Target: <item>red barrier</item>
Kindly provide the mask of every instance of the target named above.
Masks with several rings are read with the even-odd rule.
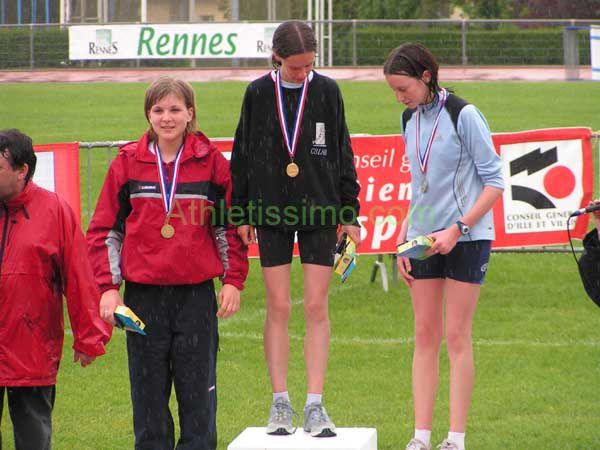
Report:
[[[525,247],[569,243],[566,229],[568,217],[572,211],[586,205],[592,199],[593,185],[593,168],[591,142],[592,131],[588,128],[559,128],[511,133],[493,134],[493,141],[497,151],[501,157],[505,188],[502,198],[494,207],[496,238],[493,248]],[[398,135],[383,136],[352,136],[352,143],[355,155],[355,163],[361,188],[360,198],[361,204],[360,220],[362,227],[363,243],[358,250],[363,254],[393,253],[401,222],[406,217],[411,196],[410,175],[402,137]],[[52,171],[57,192],[64,196],[79,216],[79,178],[77,144],[53,144],[34,147],[40,152],[53,152]],[[571,224],[571,236],[581,238],[587,230],[589,217],[584,214]],[[233,139],[214,140],[218,148],[229,158]],[[257,248],[251,248],[251,256],[257,256]]]
[[[504,248],[564,244],[569,243],[566,228],[567,219],[572,211],[586,205],[592,199],[593,183],[593,167],[591,147],[591,130],[587,128],[558,128],[511,133],[493,134],[493,142],[502,159],[505,190],[502,198],[494,208],[496,239],[493,244],[494,248]],[[358,250],[362,254],[395,253],[395,242],[402,220],[407,216],[411,192],[409,167],[402,136],[398,135],[382,136],[352,136],[352,143],[361,191],[360,195],[361,209],[359,220],[362,226],[363,242]],[[585,215],[570,223],[572,237],[582,238],[587,229],[589,217]],[[230,153],[232,140],[217,141],[219,150]],[[522,167],[526,168],[517,172]]]
[[[73,209],[79,221],[81,220],[80,191],[79,160],[79,147],[78,143],[59,143],[55,144],[50,144],[34,145],[34,149],[38,160],[36,166],[36,170],[34,176],[35,183],[47,189],[58,193]]]

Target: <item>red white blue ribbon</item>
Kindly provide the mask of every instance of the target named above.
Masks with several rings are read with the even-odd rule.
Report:
[[[163,162],[161,151],[157,143],[155,145],[155,155],[157,162],[158,171],[161,190],[161,194],[167,217],[170,215],[172,208],[176,192],[176,188],[179,169],[179,165],[184,145],[182,144],[177,153],[174,164],[173,174],[170,186],[166,183],[166,176],[164,171]]]
[[[278,115],[282,132],[288,153],[293,160],[297,148],[297,144],[300,131],[300,127],[306,101],[308,90],[309,77],[307,76],[304,80],[297,108],[295,121],[292,136],[289,135],[289,131],[287,124],[283,94],[283,89],[281,83],[281,78],[280,71],[276,71],[275,76],[275,87]]]
[[[431,134],[428,140],[426,148],[424,153],[421,152],[420,145],[420,113],[418,107],[416,114],[416,136],[415,138],[417,155],[420,169],[423,175],[426,173],[429,157],[438,126],[441,113],[445,105],[448,95],[447,91],[442,88],[439,94],[440,98],[439,102],[440,104],[432,129]]]

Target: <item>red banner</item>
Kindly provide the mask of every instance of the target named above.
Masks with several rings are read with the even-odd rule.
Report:
[[[81,218],[80,195],[79,159],[79,147],[78,143],[60,143],[56,144],[49,144],[35,145],[34,148],[37,158],[36,170],[33,177],[34,182],[42,187],[55,192],[65,199],[75,213],[79,221]]]
[[[493,248],[504,248],[564,244],[568,243],[567,220],[572,211],[586,205],[592,199],[593,183],[593,167],[591,147],[591,130],[587,128],[559,128],[511,133],[493,134],[493,140],[496,150],[501,157],[505,188],[504,194],[494,207],[496,237]],[[359,182],[361,186],[360,200],[361,204],[360,219],[363,242],[358,250],[362,254],[393,253],[400,225],[407,214],[411,195],[409,167],[402,137],[398,135],[383,136],[352,136],[352,142]],[[584,215],[570,223],[571,236],[581,238],[586,233],[589,217]],[[217,146],[229,157],[232,139],[216,141]],[[256,256],[256,250],[252,249],[252,254]]]
[[[592,134],[590,128],[558,128],[511,133],[493,134],[493,140],[496,150],[501,157],[505,188],[503,195],[494,208],[496,237],[493,248],[525,247],[568,243],[567,220],[573,210],[586,206],[592,198],[593,186],[593,167],[591,143]],[[361,191],[360,195],[361,209],[359,219],[362,226],[362,243],[358,251],[363,254],[393,253],[401,222],[406,217],[411,196],[410,175],[402,137],[398,135],[383,136],[352,136],[352,143]],[[80,199],[78,149],[78,143],[36,145],[38,164],[34,180],[42,186],[57,192],[66,199],[80,218]],[[589,216],[583,215],[569,223],[572,237],[582,238],[588,228]],[[229,160],[232,139],[216,139],[215,143]],[[251,248],[250,256],[258,256],[257,248]]]

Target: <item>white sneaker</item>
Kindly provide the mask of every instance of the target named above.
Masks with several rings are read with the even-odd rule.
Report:
[[[279,398],[273,402],[270,409],[270,414],[266,432],[271,435],[288,435],[293,434],[295,430],[292,421],[293,410],[289,401],[283,398]]]
[[[420,440],[415,438],[413,438],[408,444],[406,447],[406,450],[431,450],[431,449],[430,445],[427,445]]]
[[[453,442],[447,439],[445,439],[441,444],[437,446],[438,449],[443,450],[459,450],[459,446]]]
[[[334,424],[331,420],[322,404],[317,401],[306,406],[304,410],[304,430],[314,437],[336,437],[336,429]]]

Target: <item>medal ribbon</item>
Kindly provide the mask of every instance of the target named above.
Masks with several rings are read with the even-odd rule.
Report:
[[[283,94],[283,89],[281,83],[280,71],[277,71],[275,75],[275,87],[278,113],[280,124],[287,150],[291,158],[293,159],[295,155],[300,129],[301,122],[307,97],[309,77],[307,76],[304,81],[297,108],[295,122],[293,130],[293,135],[289,136],[287,124]]]
[[[426,173],[429,158],[432,145],[436,134],[440,116],[448,96],[447,90],[441,88],[440,95],[440,106],[435,119],[432,129],[424,154],[421,153],[420,146],[420,114],[419,109],[417,109],[416,116],[416,137],[415,139],[419,165],[422,174]]]
[[[158,144],[155,144],[155,154],[157,162],[158,171],[161,190],[161,194],[167,217],[169,216],[172,209],[176,191],[176,185],[178,176],[180,159],[183,152],[182,152],[184,145],[182,144],[177,153],[174,164],[173,176],[170,187],[167,185],[165,172],[164,171],[162,155]]]

